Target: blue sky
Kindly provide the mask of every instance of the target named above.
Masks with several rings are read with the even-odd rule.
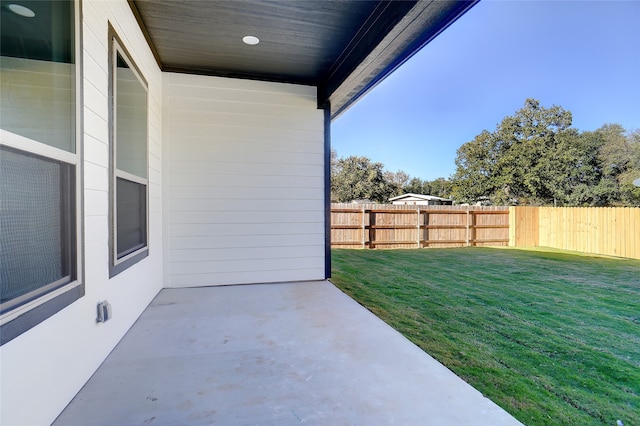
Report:
[[[505,115],[512,115],[523,106],[526,98],[536,98],[546,107],[557,105],[573,113],[573,126],[581,131],[594,130],[606,123],[618,123],[628,130],[640,128],[640,0],[618,1],[505,1],[483,0],[332,123],[332,146],[340,157],[359,155],[383,163],[388,171],[403,170],[413,177],[430,180],[440,177],[448,177],[455,172],[454,160],[458,146],[471,140],[484,129],[493,131]]]

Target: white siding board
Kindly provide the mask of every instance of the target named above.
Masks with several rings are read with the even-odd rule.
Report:
[[[324,189],[316,187],[314,188],[275,186],[268,186],[260,184],[255,187],[246,186],[242,187],[234,186],[226,187],[214,187],[198,185],[193,185],[181,187],[170,187],[168,193],[173,199],[217,199],[221,198],[230,199],[243,199],[266,200],[278,199],[309,200],[323,200],[324,194]],[[256,189],[259,189],[260,193],[256,195]]]
[[[246,259],[236,260],[227,259],[223,260],[215,260],[192,262],[172,262],[171,265],[172,272],[177,275],[186,275],[225,272],[223,273],[241,272],[277,271],[279,261],[286,260],[295,264],[296,269],[312,269],[323,261],[322,256],[316,257],[296,257],[284,258],[280,257],[255,259],[247,260]]]
[[[92,84],[84,84],[84,91],[86,95],[85,108],[92,111],[96,115],[102,117],[108,116],[108,107],[107,94],[99,90]]]
[[[200,91],[195,87],[185,87],[180,96],[171,96],[166,99],[173,104],[190,106],[192,100],[196,104],[200,103],[214,102],[219,102],[223,101],[227,102],[253,104],[267,104],[292,107],[307,107],[309,104],[317,102],[315,96],[300,95],[292,98],[289,93],[284,95],[278,92],[245,91],[234,89],[219,89],[206,88]]]
[[[234,153],[231,149],[231,146],[228,146],[218,153],[219,156],[223,151],[226,155],[224,157],[228,161],[213,161],[209,160],[195,161],[189,160],[199,153],[195,150],[189,151],[180,151],[175,154],[170,163],[179,167],[176,163],[183,161],[192,162],[197,164],[201,167],[205,167],[208,165],[215,165],[222,163],[234,162],[266,164],[290,164],[303,166],[308,165],[317,167],[317,163],[323,159],[323,155],[318,153],[294,152],[288,152],[284,150],[266,149],[259,152],[248,150],[244,152],[240,151]],[[271,160],[260,161],[265,154],[270,154]],[[237,145],[250,146],[248,142]]]
[[[176,92],[172,90],[177,88],[188,97],[199,97],[200,92],[207,98],[207,91],[227,91],[240,94],[244,92],[254,93],[259,92],[271,93],[277,96],[282,95],[292,95],[298,98],[307,98],[315,102],[315,89],[308,86],[296,85],[288,85],[285,92],[280,86],[267,82],[256,80],[231,80],[221,77],[214,77],[200,76],[194,75],[188,79],[170,80],[166,82],[165,87],[169,89],[168,93],[165,97],[170,98]],[[172,74],[174,76],[183,77],[177,74]]]
[[[200,157],[196,160],[171,159],[169,164],[177,170],[201,172],[211,170],[207,167],[231,163],[236,163],[256,165],[266,165],[266,171],[258,170],[260,173],[279,174],[270,165],[276,164],[294,166],[313,166],[313,168],[303,167],[300,170],[296,169],[298,174],[315,176],[318,172],[323,170],[322,165],[318,165],[317,162],[322,160],[322,156],[318,154],[284,153],[278,151],[262,150],[259,152],[246,150],[246,151],[231,152],[227,151],[217,152],[218,157],[214,159],[207,159]],[[191,170],[185,167],[185,164],[193,164]]]
[[[170,224],[168,233],[169,237],[178,237],[182,236],[186,237],[227,236],[233,236],[246,233],[256,236],[279,236],[291,234],[301,234],[306,233],[310,226],[318,225],[318,223],[308,222],[298,222],[296,223],[239,223],[229,224],[225,223],[217,224]]]
[[[106,97],[108,93],[107,78],[108,80],[107,63],[102,61],[99,63],[91,54],[86,54],[84,57],[83,69],[84,83],[94,87]],[[86,100],[90,102],[90,99]]]
[[[323,188],[323,181],[318,180],[317,176],[297,176],[294,180],[289,176],[274,175],[268,176],[262,175],[258,182],[253,175],[246,175],[238,176],[234,174],[208,173],[194,174],[177,173],[172,175],[171,188],[175,188],[187,186],[198,186],[200,182],[206,181],[210,179],[228,179],[233,176],[232,182],[229,187],[237,188],[246,187],[264,188],[271,187],[278,188],[290,186],[290,188]]]
[[[287,154],[323,155],[322,150],[318,148],[316,141],[320,135],[316,134],[310,134],[306,137],[308,141],[303,140],[304,137],[289,135],[289,137],[297,139],[298,143],[282,142],[282,133],[274,132],[273,136],[263,132],[255,131],[253,135],[247,136],[243,138],[228,138],[219,140],[218,153],[231,153],[243,150],[250,152],[256,139],[260,139],[263,143],[262,150],[265,152]],[[189,159],[192,159],[194,155],[209,147],[210,143],[208,139],[204,137],[183,137],[181,142],[183,146],[173,152],[175,156],[170,160],[183,160],[185,156]]]
[[[173,250],[173,263],[204,262],[217,258],[218,261],[235,260],[247,257],[254,259],[275,259],[272,247],[244,247],[242,248],[200,249],[177,249]],[[279,248],[278,253],[283,258],[293,259],[297,257],[322,257],[324,254],[323,248],[311,246],[284,246]]]
[[[105,143],[97,140],[89,135],[85,134],[84,147],[84,161],[87,163],[91,163],[106,169],[108,166],[108,145]]]
[[[225,199],[221,200],[193,199],[188,200],[181,199],[172,201],[169,206],[168,212],[183,211],[201,211],[205,212],[214,211],[224,211],[233,212],[246,210],[250,210],[258,214],[262,211],[269,211],[278,212],[284,210],[301,212],[299,217],[303,218],[306,211],[312,210],[315,208],[320,209],[319,205],[322,205],[322,200],[308,200],[282,199],[281,200],[267,199],[259,200]]]
[[[239,113],[235,114],[220,112],[214,114],[198,111],[177,110],[175,118],[182,123],[194,124],[201,123],[218,122],[229,126],[231,131],[235,127],[251,128],[258,129],[262,128],[269,129],[281,129],[285,134],[289,129],[300,130],[305,130],[305,127],[299,122],[306,117],[301,114],[293,114],[293,116],[282,116],[270,115],[268,116],[257,113],[252,115],[246,115]]]
[[[298,97],[284,96],[279,96],[269,93],[243,92],[236,92],[235,97],[233,92],[228,90],[223,92],[218,91],[210,94],[208,98],[202,98],[203,94],[198,94],[197,97],[173,96],[168,99],[173,108],[187,111],[191,110],[200,111],[204,114],[239,114],[245,116],[262,115],[278,117],[282,115],[282,112],[287,112],[293,114],[300,114],[300,108],[305,109],[314,104],[314,99]]]
[[[172,212],[172,219],[171,224],[195,224],[200,223],[204,224],[215,223],[244,223],[256,221],[255,212],[246,210],[247,211],[207,211],[203,212],[195,211]],[[264,210],[260,212],[260,220],[266,223],[284,222],[285,223],[294,223],[300,220],[318,223],[323,222],[324,218],[324,214],[321,210],[305,211],[266,211]]]
[[[165,158],[168,174],[165,178],[165,214],[167,261],[167,276],[165,285],[174,287],[322,279],[324,275],[324,113],[317,109],[315,89],[311,87],[200,76],[164,74],[164,122]]]
[[[106,144],[108,141],[108,122],[107,124],[108,117],[104,117],[99,115],[95,112],[90,109],[85,108],[84,113],[84,129],[85,133],[94,138],[101,141]]]
[[[108,190],[108,170],[102,166],[87,162],[85,162],[84,169],[85,189],[92,190],[96,190],[99,192],[104,192]]]
[[[106,246],[108,242],[104,237],[108,231],[108,215],[96,215],[94,216],[87,216],[85,219],[85,227],[92,230],[92,232],[85,235],[85,244],[88,244],[99,241],[103,241]],[[102,259],[101,264],[101,270],[104,263],[104,259]],[[87,269],[91,270],[92,268],[90,264]]]
[[[270,142],[270,146],[278,147],[283,146],[287,149],[298,148],[323,148],[317,146],[317,139],[323,137],[323,132],[319,130],[297,129],[290,128],[286,129],[287,139],[282,139],[283,130],[276,128],[252,127],[246,124],[233,126],[227,123],[217,121],[213,122],[191,123],[175,122],[167,120],[171,125],[175,134],[180,134],[184,142],[172,149],[177,152],[197,148],[197,143],[206,144],[210,139],[210,134],[214,133],[220,144],[232,144],[244,141],[252,142],[257,138],[265,142]],[[188,140],[189,144],[183,143]]]
[[[85,216],[102,216],[108,214],[108,195],[106,191],[87,188],[85,183],[84,199],[85,205]],[[85,232],[88,233],[94,230],[87,228],[85,223]]]
[[[108,274],[108,263],[104,261],[105,256],[108,256],[108,240],[104,237],[104,233],[97,232],[101,228],[105,233],[108,229],[108,218],[105,216],[96,217],[87,222],[86,225],[95,225],[92,228],[94,231],[91,238],[85,241],[85,258],[86,280],[97,283],[86,289],[87,294],[92,293],[98,297],[105,296],[100,294],[100,290],[95,286],[101,286],[106,284],[102,277]]]
[[[83,9],[84,23],[85,23],[83,35],[84,55],[91,57],[96,64],[104,71],[105,79],[105,83],[108,67],[108,58],[101,53],[107,51],[108,41],[107,32],[108,34],[108,28],[106,20],[99,18],[94,18],[100,23],[99,25],[93,24],[88,20],[92,15],[89,11],[94,10],[85,3]],[[85,78],[93,81],[96,75],[92,74],[85,74]],[[100,80],[95,80],[95,85],[100,86]]]
[[[181,275],[177,274],[171,278],[173,287],[194,287],[223,285],[242,284],[265,283],[303,281],[310,281],[317,280],[317,276],[324,274],[324,268],[315,268],[311,269],[287,269],[235,272],[226,272],[188,275]]]
[[[324,173],[323,165],[314,165],[284,164],[279,162],[274,158],[270,160],[266,159],[264,162],[254,161],[232,161],[226,162],[221,158],[217,161],[206,162],[197,160],[191,162],[185,161],[173,161],[169,162],[169,166],[172,173],[181,173],[186,175],[195,174],[205,174],[238,175],[239,169],[243,170],[243,175],[260,176],[310,176],[322,178]],[[225,184],[228,182],[220,182],[220,184]]]
[[[219,235],[214,237],[210,236],[190,236],[170,237],[172,244],[171,249],[175,248],[182,249],[200,248],[205,249],[217,248],[221,249],[225,248],[260,247],[271,247],[277,254],[277,249],[282,246],[286,247],[295,246],[311,246],[324,244],[324,234],[289,234],[276,237],[269,235]],[[292,265],[286,265],[287,269]]]

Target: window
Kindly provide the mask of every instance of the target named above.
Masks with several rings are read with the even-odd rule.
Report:
[[[147,84],[138,69],[130,58],[116,34],[110,26],[111,51],[110,56],[110,120],[111,172],[111,250],[110,273],[112,277],[148,256],[148,148],[147,139],[148,117]]]
[[[11,2],[1,1],[0,6],[0,106],[2,114],[0,127],[0,344],[6,343],[84,295],[78,264],[82,264],[80,247],[81,189],[79,112],[80,98],[78,71],[79,34],[78,5],[73,1],[31,1]]]

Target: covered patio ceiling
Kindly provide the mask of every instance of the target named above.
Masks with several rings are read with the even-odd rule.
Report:
[[[442,0],[397,1],[324,0],[318,1],[275,0],[271,1],[256,0],[128,0],[162,70],[167,71],[282,82],[318,86],[318,107],[326,107],[330,101],[333,118],[338,115],[473,6],[478,0],[464,1]],[[255,45],[247,45],[241,40],[246,36],[255,36],[261,41]]]

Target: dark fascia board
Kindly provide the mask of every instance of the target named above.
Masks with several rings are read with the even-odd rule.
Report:
[[[331,95],[353,72],[384,40],[386,35],[394,29],[416,5],[418,1],[381,1],[376,7],[352,39],[331,66],[326,75],[321,78],[318,87],[318,102],[320,109],[328,102]]]
[[[379,45],[363,60],[359,64],[339,86],[333,89],[326,88],[322,93],[322,102],[327,97],[332,107],[332,120],[337,117],[356,101],[367,93],[459,18],[480,1],[478,0],[460,1],[420,0],[385,37]]]

